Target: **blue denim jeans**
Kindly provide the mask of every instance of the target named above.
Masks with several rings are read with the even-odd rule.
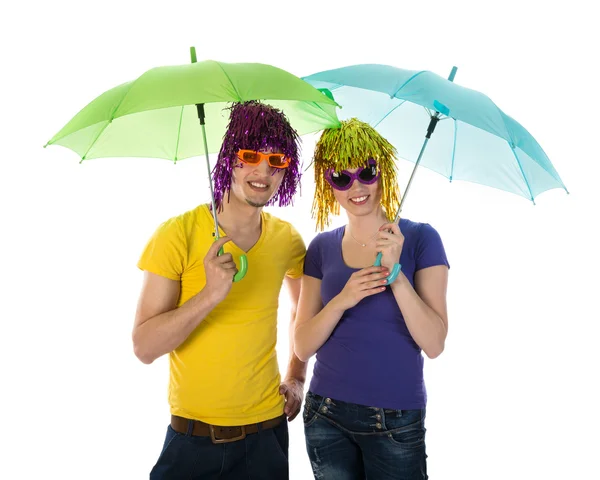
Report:
[[[424,480],[428,478],[426,471],[425,432],[425,409],[409,410],[393,410],[347,403],[330,398],[324,398],[309,391],[306,396],[305,408],[303,412],[306,446],[315,479],[334,480]]]
[[[289,479],[288,454],[289,439],[287,420],[284,419],[277,427],[249,434],[244,439],[228,443],[213,444],[210,437],[194,436],[177,432],[169,425],[161,454],[150,474],[150,480],[189,480],[193,479],[204,480],[285,480]]]

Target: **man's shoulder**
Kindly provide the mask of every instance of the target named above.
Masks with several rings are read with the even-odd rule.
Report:
[[[171,217],[164,222],[166,224],[176,225],[183,230],[187,231],[196,226],[201,225],[209,220],[205,212],[206,206],[204,203],[193,208]]]
[[[283,231],[292,235],[299,234],[297,230],[291,222],[283,219],[267,212],[262,212],[265,222],[269,224],[272,231]]]

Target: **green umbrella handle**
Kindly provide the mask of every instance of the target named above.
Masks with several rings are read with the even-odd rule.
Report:
[[[240,263],[238,271],[234,276],[233,278],[233,282],[237,282],[243,279],[247,272],[248,266],[247,256],[244,254],[242,254],[239,259]]]
[[[387,281],[386,285],[389,285],[394,282],[397,278],[401,270],[401,264],[397,263],[395,263],[393,267],[392,271],[388,277],[387,276]],[[382,254],[380,251],[377,256],[375,261],[374,266],[381,266]]]
[[[239,266],[238,271],[233,278],[233,282],[237,282],[243,279],[247,273],[248,267],[248,262],[246,254],[242,254],[239,259]],[[224,255],[224,249],[225,248],[221,247],[218,252],[218,256]],[[218,240],[215,236],[214,241]]]

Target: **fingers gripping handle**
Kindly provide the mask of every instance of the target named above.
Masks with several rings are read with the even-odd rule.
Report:
[[[389,285],[394,282],[397,278],[401,270],[401,266],[399,263],[395,263],[391,272],[386,279],[387,279],[387,281],[386,285]],[[375,266],[381,266],[382,254],[380,251],[377,255],[374,265]]]
[[[237,282],[243,279],[247,273],[248,265],[247,256],[244,254],[242,254],[239,259],[239,266],[238,271],[233,278],[233,282]],[[218,256],[223,255],[224,251],[223,247],[221,247],[218,252]],[[215,236],[215,242],[217,239]]]

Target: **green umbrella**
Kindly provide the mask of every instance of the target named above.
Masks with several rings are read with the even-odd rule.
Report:
[[[259,100],[283,111],[300,136],[328,128],[337,128],[340,124],[336,114],[337,103],[301,79],[274,66],[254,63],[224,63],[211,60],[196,62],[195,48],[191,47],[192,64],[158,67],[148,71],[135,80],[110,89],[92,101],[68,122],[46,145],[60,145],[71,149],[81,157],[81,161],[109,157],[136,157],[169,159],[175,162],[204,153],[206,158],[215,225],[215,240],[220,238],[211,176],[209,153],[216,153],[220,148],[228,121],[227,107],[232,103]],[[242,255],[239,270],[233,280],[238,281],[246,274],[247,260]]]

